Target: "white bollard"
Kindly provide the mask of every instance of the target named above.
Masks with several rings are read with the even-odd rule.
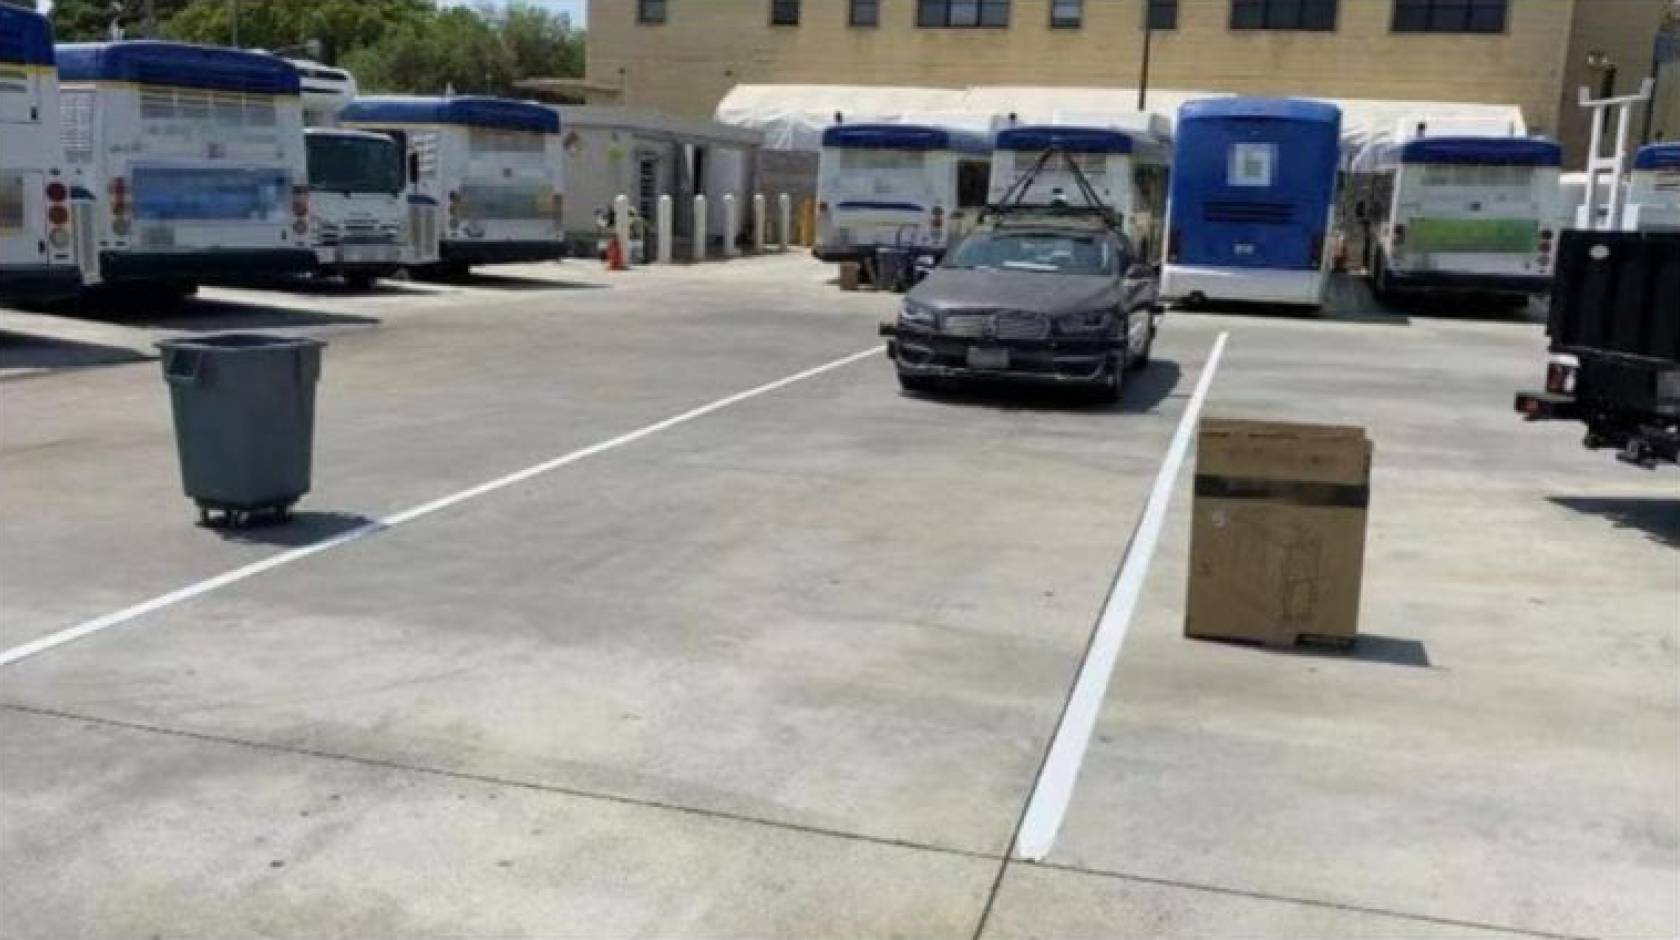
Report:
[[[698,262],[705,260],[707,253],[708,230],[707,217],[707,197],[703,194],[695,195],[693,215],[693,260]]]
[[[657,245],[657,259],[659,264],[671,264],[673,260],[672,235],[673,231],[673,201],[670,195],[663,194],[658,197],[657,206],[657,225],[656,229]]]
[[[736,257],[739,253],[737,237],[738,229],[738,207],[735,195],[731,193],[723,195],[724,230],[723,253],[726,258]]]
[[[613,203],[615,226],[614,236],[618,244],[624,264],[628,267],[632,260],[630,240],[630,219],[629,215],[630,203],[628,196],[621,194],[614,198]]]
[[[778,197],[779,219],[779,246],[781,251],[785,252],[789,250],[791,239],[792,211],[792,202],[790,194],[783,192]]]
[[[762,193],[755,193],[752,199],[753,225],[752,247],[755,254],[762,254],[765,248],[766,232],[766,199]]]

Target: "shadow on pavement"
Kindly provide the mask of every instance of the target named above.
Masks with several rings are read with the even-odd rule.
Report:
[[[379,318],[359,315],[295,309],[264,304],[212,299],[189,298],[174,304],[161,304],[149,307],[117,305],[111,306],[84,304],[72,315],[87,319],[98,320],[130,326],[157,327],[179,330],[215,332],[226,330],[273,329],[339,325],[350,326],[374,326],[382,322]]]
[[[1612,522],[1616,527],[1641,531],[1650,539],[1664,545],[1680,548],[1680,498],[1644,497],[1578,497],[1548,496],[1548,501],[1577,512],[1600,516]]]
[[[1172,394],[1182,379],[1182,368],[1173,360],[1153,359],[1145,368],[1127,374],[1120,404],[1108,404],[1094,400],[1090,392],[1081,388],[1025,384],[1009,380],[954,380],[933,393],[903,392],[905,396],[933,403],[956,407],[978,407],[1004,411],[1061,411],[1100,414],[1136,414],[1149,412]]]
[[[1417,668],[1428,668],[1432,665],[1423,641],[1372,634],[1359,634],[1350,647],[1345,648],[1311,645],[1300,645],[1292,647],[1271,647],[1257,643],[1234,640],[1211,639],[1206,641],[1276,655],[1344,659]]]
[[[606,289],[607,285],[588,282],[558,280],[517,275],[490,274],[474,272],[464,277],[445,279],[428,279],[424,283],[518,291],[577,290]]]
[[[290,548],[304,546],[337,536],[374,522],[374,520],[360,514],[325,511],[296,511],[283,522],[260,523],[242,527],[232,527],[220,525],[203,526],[227,541],[248,544],[259,544]]]
[[[0,330],[0,370],[43,370],[130,363],[145,361],[154,358],[130,348]]]

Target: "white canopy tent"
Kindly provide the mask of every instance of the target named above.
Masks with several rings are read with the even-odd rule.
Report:
[[[763,131],[769,149],[820,150],[821,133],[841,115],[846,123],[929,123],[969,130],[997,129],[1012,123],[1088,124],[1140,130],[1160,123],[1139,124],[1136,88],[1115,87],[976,86],[960,89],[843,85],[737,85],[715,111],[717,122]],[[1467,133],[1521,136],[1527,132],[1521,108],[1510,104],[1318,98],[1343,109],[1343,151],[1352,157],[1373,142],[1416,136],[1417,125],[1424,124],[1428,135]],[[1170,126],[1182,104],[1197,99],[1232,96],[1228,93],[1166,88],[1149,90],[1146,109]]]

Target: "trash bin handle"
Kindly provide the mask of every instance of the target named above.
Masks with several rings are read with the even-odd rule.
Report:
[[[185,385],[196,385],[200,380],[205,357],[200,350],[174,349],[169,351],[169,358],[165,368],[165,378],[170,384]],[[191,368],[183,368],[184,365]]]

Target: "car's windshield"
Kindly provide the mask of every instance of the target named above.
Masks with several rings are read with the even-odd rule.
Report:
[[[363,193],[399,193],[403,187],[403,169],[400,149],[392,140],[370,138],[312,135],[307,140],[308,167],[311,187],[317,191]]]
[[[996,269],[1058,274],[1111,275],[1118,271],[1118,254],[1114,241],[1105,235],[1047,231],[1029,232],[1008,232],[992,231],[975,233],[963,241],[947,259],[945,267],[964,269]]]

